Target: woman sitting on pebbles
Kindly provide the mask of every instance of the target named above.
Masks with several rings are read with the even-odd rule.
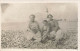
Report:
[[[36,42],[42,41],[41,40],[41,34],[38,22],[36,21],[35,20],[35,15],[30,15],[30,20],[28,28],[28,31],[27,40],[32,40]]]

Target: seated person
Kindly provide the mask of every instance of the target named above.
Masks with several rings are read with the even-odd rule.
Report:
[[[59,26],[58,22],[54,19],[52,18],[54,17],[50,14],[46,17],[48,18],[48,22],[50,26],[50,37],[55,37],[55,44],[56,46],[58,42],[63,36],[62,31]]]
[[[43,24],[42,31],[42,38],[41,42],[46,42],[46,40],[49,34],[50,30],[50,28],[47,20],[43,20]]]
[[[30,18],[30,20],[28,28],[28,34],[27,39],[30,40],[32,39],[33,40],[36,42],[42,41],[41,40],[41,34],[40,30],[39,25],[37,22],[36,20],[35,22],[35,15],[31,15]]]

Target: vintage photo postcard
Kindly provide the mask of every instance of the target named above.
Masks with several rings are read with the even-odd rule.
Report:
[[[1,10],[2,14],[1,21],[1,48],[4,49],[8,48],[11,49],[17,49],[15,48],[20,49],[76,49],[77,51],[78,47],[78,4],[76,3],[1,3]]]
[[[79,13],[80,9],[80,2],[77,0],[0,0],[0,51],[79,51],[80,49],[80,39],[79,41],[80,37],[79,37],[80,35],[79,30],[80,28],[79,23],[80,25],[79,17],[80,17]]]

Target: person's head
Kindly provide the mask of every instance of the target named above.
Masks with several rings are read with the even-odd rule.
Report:
[[[43,20],[43,24],[46,25],[47,25],[48,21],[47,20]]]
[[[30,21],[33,21],[31,22],[35,21],[35,15],[30,15]]]
[[[50,15],[47,15],[48,20],[52,20],[53,16],[54,15],[48,14]]]

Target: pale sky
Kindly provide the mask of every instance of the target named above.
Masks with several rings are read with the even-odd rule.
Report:
[[[8,3],[9,6],[5,8],[5,5],[2,5],[3,8],[2,9],[4,10],[4,12],[2,11],[2,17],[1,20],[2,20],[2,22],[25,22],[29,20],[29,16],[30,14],[35,14],[36,15],[36,20],[41,21],[43,19],[46,18],[47,15],[47,13],[46,13],[46,8],[48,8],[49,13],[53,15],[55,19],[63,19],[66,18],[66,19],[75,20],[78,18],[78,8],[77,8],[77,4],[76,3],[45,3],[45,4],[44,3],[39,3],[38,5],[37,3],[32,4],[32,3],[13,3],[13,4],[10,3],[10,4]],[[5,8],[5,9],[4,9]]]

